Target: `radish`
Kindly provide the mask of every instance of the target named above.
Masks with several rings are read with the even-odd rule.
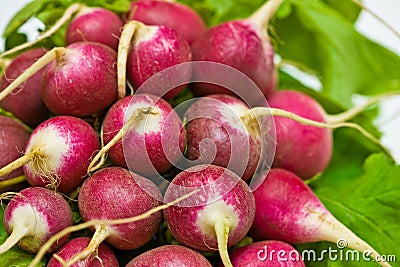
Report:
[[[136,216],[160,205],[161,194],[155,184],[149,180],[139,175],[119,167],[109,167],[100,170],[92,174],[81,186],[78,198],[78,205],[83,221],[100,220],[111,220]],[[68,264],[72,264],[91,255],[104,239],[108,244],[118,249],[127,250],[135,249],[150,241],[157,231],[162,219],[162,213],[158,212],[149,217],[137,222],[113,225],[101,224],[94,227],[96,231],[88,247],[68,261]]]
[[[233,172],[221,167],[213,165],[199,165],[187,169],[177,175],[167,189],[165,194],[164,201],[167,202],[173,200],[193,188],[201,188],[200,192],[176,205],[164,210],[164,216],[169,228],[176,239],[182,244],[201,251],[210,251],[219,250],[222,260],[225,266],[232,266],[229,259],[227,248],[237,243],[245,236],[252,224],[254,217],[255,208],[254,197],[249,188],[243,180]]]
[[[24,166],[24,172],[29,183],[33,186],[46,186],[54,188],[63,193],[68,193],[74,190],[78,185],[82,183],[92,156],[100,147],[99,141],[95,131],[88,123],[81,119],[69,116],[58,116],[49,119],[40,124],[33,132],[28,141],[25,151],[25,155],[1,169],[0,170],[0,177],[14,169]]]
[[[274,119],[276,130],[276,136],[277,142],[275,155],[273,165],[279,167],[292,171],[304,179],[310,178],[319,173],[324,171],[328,165],[332,156],[333,142],[332,130],[305,125],[302,125],[298,122],[287,118],[275,116]],[[270,107],[282,109],[293,113],[305,118],[320,122],[326,122],[325,117],[325,112],[317,101],[305,94],[297,91],[284,90],[276,92],[269,100]]]
[[[236,20],[223,23],[208,30],[201,36],[192,43],[193,59],[197,61],[209,61],[222,63],[234,67],[249,76],[257,85],[266,97],[270,96],[276,85],[276,73],[273,60],[274,52],[269,40],[266,30],[269,20],[271,19],[283,0],[269,0],[254,13],[250,18],[243,20]],[[204,95],[216,93],[223,93],[232,94],[232,92],[219,86],[212,85],[205,83],[197,83],[193,85],[193,92],[197,95]],[[209,70],[201,68],[194,68],[194,74],[195,80],[205,76]]]
[[[259,164],[263,147],[260,137],[265,135],[261,133],[261,127],[255,130],[241,120],[241,116],[247,113],[249,108],[244,102],[237,98],[229,95],[216,94],[201,98],[193,103],[186,112],[184,117],[186,122],[187,140],[187,150],[186,157],[190,160],[194,160],[193,164],[212,164],[224,167],[233,171],[247,181],[253,176]]]
[[[109,47],[99,43],[91,42],[80,42],[69,45],[67,48],[54,48],[47,53],[37,61],[0,93],[0,101],[17,87],[44,67],[47,66],[43,76],[41,93],[44,102],[49,109],[54,113],[60,115],[71,115],[81,117],[93,115],[97,115],[114,102],[117,98],[116,53]]]
[[[153,95],[145,94],[137,94],[123,98],[115,103],[108,111],[103,121],[102,131],[104,143],[107,144],[96,156],[92,163],[96,162],[105,151],[109,150],[109,155],[113,162],[120,166],[127,167],[131,170],[146,176],[153,176],[168,171],[176,163],[181,159],[186,140],[185,135],[185,131],[181,120],[169,104],[164,100]],[[97,168],[92,168],[94,164],[91,164],[88,171],[92,171]]]
[[[253,225],[250,231],[251,236],[258,240],[263,239],[275,239],[295,244],[322,241],[328,241],[336,243],[340,240],[345,240],[349,248],[357,250],[361,252],[367,251],[371,252],[370,256],[377,261],[380,256],[372,247],[353,233],[330,213],[303,180],[293,173],[283,169],[271,169],[263,183],[254,192],[256,207],[256,213]],[[379,262],[383,266],[390,266],[387,262]]]
[[[4,243],[0,245],[0,254],[4,253],[18,243],[19,247],[31,253],[36,253],[45,242],[52,236],[63,229],[72,225],[72,212],[66,200],[60,195],[48,189],[39,187],[30,187],[19,192],[8,204],[4,212],[4,225],[7,232],[10,235]],[[53,251],[63,244],[68,238],[68,236],[64,236],[47,251],[49,252]]]
[[[148,26],[136,21],[130,21],[124,27],[118,49],[118,84],[119,98],[125,97],[125,74],[128,78],[128,80],[136,91],[144,82],[157,73],[163,70],[178,64],[191,61],[191,50],[188,42],[171,28],[164,26]],[[152,88],[148,91],[141,91],[141,93],[148,93],[158,95],[166,99],[170,99],[178,95],[184,89],[185,85],[182,85],[170,90],[164,94],[163,88],[159,86]],[[192,75],[192,69],[188,68],[176,74],[180,76],[189,83]],[[168,77],[163,77],[163,79],[176,79],[175,74]],[[132,35],[134,37],[131,45]]]
[[[41,70],[27,80],[22,85],[17,87],[10,95],[1,101],[0,106],[5,109],[13,113],[17,117],[29,125],[34,127],[49,117],[50,113],[44,104],[41,95],[41,78],[44,70]],[[15,79],[38,59],[46,53],[46,50],[39,48],[26,51],[13,59],[4,72],[0,82],[0,92],[4,89]]]
[[[193,10],[189,7],[178,2],[159,0],[140,0],[131,2],[130,10],[127,15],[127,19],[140,21],[148,25],[163,25],[173,29],[190,43],[191,43],[205,32],[206,28],[202,18]]]
[[[0,116],[0,168],[2,168],[8,164],[19,158],[25,149],[30,134],[27,130],[23,125],[12,119],[5,116]],[[23,175],[23,168],[18,168],[0,177],[0,181],[2,181],[17,177]],[[1,188],[4,186],[0,186]]]
[[[148,251],[136,257],[129,262],[125,267],[141,267],[145,266],[152,267],[194,267],[192,266],[201,267],[211,267],[212,265],[207,260],[204,256],[197,252],[183,246],[177,245],[163,245],[165,246],[158,247]]]
[[[272,240],[266,241],[261,241],[250,244],[239,248],[234,250],[229,254],[231,260],[234,267],[248,266],[257,267],[271,267],[275,266],[286,267],[305,267],[304,263],[299,252],[295,248],[288,244],[280,241]]]
[[[70,267],[119,267],[118,261],[113,251],[105,244],[100,244],[97,251],[96,255],[95,255],[73,265]],[[47,265],[47,267],[62,267],[61,263],[55,257],[59,257],[64,260],[68,260],[88,246],[90,242],[90,238],[86,237],[78,237],[71,240],[67,243],[62,246],[56,253],[57,256],[54,255],[50,260]]]
[[[85,41],[98,42],[106,45],[117,51],[121,30],[124,24],[121,18],[109,10],[102,8],[93,8],[83,7],[80,11],[74,18],[69,25],[66,34],[66,44],[68,45],[76,42]]]

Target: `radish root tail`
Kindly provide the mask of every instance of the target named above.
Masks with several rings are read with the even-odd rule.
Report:
[[[265,3],[259,8],[250,16],[249,20],[255,24],[261,26],[261,29],[265,29],[267,28],[270,21],[273,17],[281,5],[284,1],[285,0],[269,0]]]
[[[229,234],[232,224],[230,219],[226,217],[223,217],[225,218],[219,219],[215,222],[214,229],[216,233],[217,240],[219,253],[223,263],[225,267],[233,267],[233,266],[230,260],[228,252],[228,240]]]

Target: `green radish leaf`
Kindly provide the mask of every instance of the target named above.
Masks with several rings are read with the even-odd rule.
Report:
[[[27,41],[27,37],[26,35],[21,33],[13,32],[5,39],[5,49],[7,50],[24,43]]]
[[[27,267],[34,257],[35,256],[23,250],[16,246],[14,247],[8,251],[2,254],[0,254],[0,266],[15,267]],[[4,242],[8,236],[6,232],[3,224],[0,224],[0,243]],[[0,221],[3,221],[3,218],[5,206],[1,204],[0,211]],[[38,267],[45,267],[46,263],[43,259],[37,266]]]
[[[325,2],[330,6],[335,9],[345,18],[350,22],[353,23],[355,22],[360,14],[361,10],[362,9],[351,0],[322,0]]]
[[[372,95],[390,91],[400,91],[400,57],[364,37],[355,30],[352,24],[333,9],[320,1],[304,0],[291,0],[292,8],[292,14],[284,19],[274,21],[275,31],[279,38],[277,51],[285,62],[295,62],[299,66],[304,66],[304,70],[311,72],[320,79],[323,85],[321,93],[343,108],[351,107],[351,96],[356,93],[364,95]]]
[[[393,160],[381,153],[368,156],[371,151],[355,138],[350,137],[348,131],[342,131],[335,139],[335,151],[331,166],[323,173],[321,177],[310,185],[321,200],[332,214],[356,234],[367,242],[382,255],[393,255],[400,260],[400,216],[399,212],[400,206],[400,185],[399,181],[400,173],[400,166],[394,164]],[[315,262],[309,266],[365,266],[366,262],[351,262],[337,262],[327,264],[328,258],[325,263]],[[300,245],[300,249],[324,249],[327,244],[319,243]],[[364,163],[360,162],[367,157]]]

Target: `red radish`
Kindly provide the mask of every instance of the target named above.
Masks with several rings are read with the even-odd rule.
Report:
[[[173,29],[190,43],[191,43],[205,32],[206,28],[202,18],[193,10],[189,7],[180,3],[161,0],[140,0],[131,2],[130,12],[127,15],[127,19],[140,21],[148,25],[163,25]]]
[[[71,266],[72,267],[119,267],[118,261],[113,251],[105,244],[100,244],[97,251],[97,254],[90,257]],[[60,257],[64,260],[68,260],[78,253],[83,250],[88,246],[90,242],[90,238],[86,237],[77,237],[62,246],[56,253]],[[50,259],[46,267],[62,267],[62,264],[54,257]]]
[[[61,115],[69,115],[81,117],[93,115],[96,115],[114,102],[117,98],[116,53],[110,48],[100,43],[88,42],[79,42],[67,46],[65,54],[58,57],[48,65],[44,74],[42,84],[42,96],[46,105],[53,113]]]
[[[106,145],[113,139],[129,119],[136,114],[135,111],[140,111],[136,120],[132,127],[124,133],[124,137],[116,143],[112,142],[113,145],[109,151],[110,158],[118,165],[126,167],[133,171],[146,176],[150,176],[166,172],[182,157],[182,153],[186,142],[185,131],[181,120],[169,104],[164,100],[153,95],[145,94],[136,94],[124,98],[115,103],[108,111],[103,121],[103,139]]]
[[[45,121],[36,128],[30,136],[25,151],[25,155],[1,169],[0,170],[0,177],[14,169],[24,166],[24,172],[29,183],[33,186],[49,186],[63,193],[68,193],[74,190],[83,180],[86,175],[90,159],[93,155],[100,147],[99,141],[96,133],[92,127],[88,123],[81,119],[69,116],[56,116]]]
[[[31,126],[36,126],[49,117],[50,113],[44,104],[41,95],[41,81],[43,70],[41,70],[27,80],[22,85],[17,87],[11,94],[1,101],[0,106],[14,114],[17,117],[26,123]],[[0,92],[4,89],[15,79],[38,59],[46,53],[46,50],[39,48],[37,49],[29,50],[21,54],[13,59],[4,72],[0,82]]]
[[[53,191],[39,187],[30,187],[19,192],[8,204],[4,212],[4,225],[7,232],[10,235],[6,241],[0,245],[0,254],[5,252],[18,243],[21,248],[32,253],[36,253],[45,242],[52,236],[67,227],[71,226],[73,222],[71,210],[66,200],[60,195]],[[68,235],[59,239],[51,248],[49,252],[53,251],[63,244],[68,239]]]
[[[192,43],[193,59],[197,61],[209,61],[221,63],[234,67],[249,76],[257,85],[266,97],[270,96],[276,86],[276,82],[274,66],[274,52],[269,40],[266,30],[269,21],[284,0],[269,0],[253,14],[250,18],[243,20],[236,20],[223,23],[212,28]],[[204,95],[216,93],[225,93],[232,94],[231,91],[219,86],[212,85],[205,83],[196,83],[193,87],[193,92],[197,95]],[[195,68],[194,73],[195,80],[205,76],[208,71],[207,68]]]
[[[158,247],[148,251],[136,257],[129,262],[125,267],[142,267],[146,266],[149,267],[194,267],[192,266],[201,267],[210,267],[212,266],[203,255],[195,251],[190,249],[183,246],[175,245],[163,245],[165,246]]]
[[[118,51],[118,68],[119,98],[125,97],[125,68],[128,80],[132,86],[135,91],[146,81],[152,76],[163,70],[178,64],[191,61],[191,50],[188,42],[171,28],[164,26],[148,26],[136,21],[132,21],[126,24],[122,33]],[[170,89],[165,95],[162,86],[158,86],[147,91],[141,91],[141,93],[148,93],[158,95],[166,99],[170,99],[178,95],[184,89],[185,85]],[[188,68],[178,74],[189,83],[192,75],[192,69]],[[170,77],[163,77],[163,79],[177,79],[174,75]],[[131,44],[132,35],[134,36],[131,47],[128,46]]]
[[[194,102],[185,113],[186,128],[187,134],[187,152],[186,157],[190,160],[195,160],[195,164],[202,164],[209,163],[227,168],[233,171],[245,180],[249,180],[255,172],[260,161],[262,149],[261,134],[261,129],[252,132],[240,118],[249,111],[249,107],[242,101],[234,96],[222,95],[211,95],[202,98]]]
[[[199,165],[187,169],[176,176],[165,192],[164,202],[169,202],[184,194],[185,192],[194,188],[201,188],[200,192],[180,203],[164,210],[164,216],[169,228],[176,239],[184,245],[188,246],[201,251],[213,251],[218,249],[225,266],[231,266],[228,255],[227,248],[239,242],[246,234],[250,228],[254,218],[255,206],[254,197],[246,183],[241,178],[231,171],[222,167],[211,165]]]
[[[291,119],[275,116],[274,118],[276,130],[276,140],[277,138],[276,152],[273,165],[292,171],[304,179],[308,179],[325,170],[329,163],[331,158],[333,146],[333,141],[332,130],[305,125]],[[325,118],[326,114],[322,107],[312,98],[303,93],[296,91],[285,90],[276,92],[269,100],[270,107],[282,109],[293,113],[305,118],[321,122],[326,122]]]
[[[282,267],[306,267],[302,259],[301,255],[295,248],[288,244],[280,241],[272,240],[267,241],[261,241],[253,243],[237,249],[233,251],[229,254],[231,260],[234,267],[248,266],[255,267],[273,267],[277,266]]]
[[[121,33],[121,30],[124,24],[121,18],[109,10],[102,8],[90,8],[86,7],[81,9],[79,13],[74,18],[69,25],[66,34],[66,44],[68,45],[76,42],[85,41],[98,42],[107,45],[116,51],[118,47],[119,37]]]
[[[367,250],[371,252],[371,257],[376,260],[379,255],[372,247],[353,233],[330,213],[307,185],[295,174],[283,169],[271,169],[263,183],[254,192],[256,207],[256,213],[253,225],[250,231],[251,236],[258,240],[267,239],[275,239],[294,244],[323,241],[337,242],[342,239],[345,240],[349,248],[363,252]],[[384,262],[379,262],[383,266],[391,266]]]
[[[84,221],[99,220],[111,220],[136,216],[156,207],[161,205],[162,196],[156,185],[149,180],[141,176],[120,167],[108,167],[100,170],[92,174],[81,186],[78,198],[78,205],[80,213]],[[161,222],[162,216],[162,212],[160,211],[142,220],[130,223],[111,225],[98,225],[95,227],[96,231],[89,246],[78,255],[77,255],[67,263],[73,263],[92,254],[102,241],[106,240],[106,242],[117,249],[128,250],[137,248],[148,242],[156,233]]]
[[[30,134],[27,130],[23,125],[12,119],[5,116],[0,116],[0,168],[2,168],[8,164],[19,158],[25,149]],[[0,177],[0,181],[12,178],[23,175],[23,169],[19,168],[9,173],[4,176]]]

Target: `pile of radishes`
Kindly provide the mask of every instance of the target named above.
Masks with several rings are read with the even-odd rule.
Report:
[[[347,240],[349,248],[362,252],[369,249],[371,258],[377,259],[380,254],[342,224],[325,208],[304,181],[327,169],[332,153],[334,128],[345,126],[354,127],[375,142],[380,142],[362,128],[346,121],[364,110],[358,107],[340,116],[327,115],[315,99],[297,91],[276,89],[278,78],[274,62],[274,53],[266,28],[283,0],[270,0],[247,19],[232,21],[207,29],[201,17],[189,7],[172,1],[154,0],[133,1],[129,13],[117,14],[105,9],[73,4],[55,27],[68,23],[65,47],[31,48],[25,44],[17,57],[18,48],[0,55],[4,59],[7,55],[11,61],[3,71],[0,86],[0,107],[8,112],[9,116],[0,116],[0,192],[15,191],[15,196],[6,204],[3,223],[9,237],[0,247],[0,254],[16,246],[36,255],[30,266],[36,266],[47,253],[47,266],[164,266],[305,266],[301,258],[283,261],[276,255],[261,259],[260,254],[265,247],[290,253],[295,251],[294,245],[309,242]],[[184,90],[191,90],[197,97],[175,107],[170,105]],[[77,206],[82,223],[74,222],[71,207]],[[257,242],[236,248],[247,235]],[[391,266],[385,262],[379,262],[383,266]]]

